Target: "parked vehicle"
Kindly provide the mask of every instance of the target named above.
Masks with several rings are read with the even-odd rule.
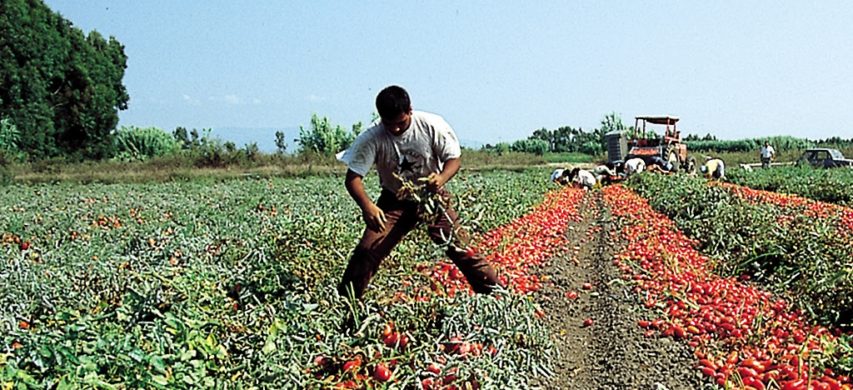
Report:
[[[842,167],[853,168],[853,159],[845,158],[843,154],[837,149],[825,148],[812,148],[804,151],[803,155],[797,160],[796,165],[800,166],[809,165],[816,168],[835,168]]]

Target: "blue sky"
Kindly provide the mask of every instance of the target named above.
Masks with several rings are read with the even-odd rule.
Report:
[[[131,97],[128,110],[120,112],[120,125],[155,126],[171,131],[177,126],[215,129],[226,140],[241,128],[253,135],[284,128],[289,139],[317,113],[345,126],[370,120],[376,93],[390,83],[408,88],[415,108],[441,114],[453,125],[460,139],[492,143],[526,138],[534,129],[564,126],[595,128],[606,113],[616,112],[630,125],[637,114],[670,114],[679,116],[682,133],[713,133],[728,139],[786,134],[814,138],[853,135],[853,1],[701,1],[608,2],[596,1],[258,1],[49,0],[45,2],[84,31],[97,30],[122,42],[129,57],[125,81]]]

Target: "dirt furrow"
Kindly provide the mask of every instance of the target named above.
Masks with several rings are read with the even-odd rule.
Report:
[[[644,337],[644,331],[637,324],[637,320],[652,318],[652,313],[644,313],[640,300],[631,290],[631,285],[621,279],[620,271],[612,263],[612,256],[621,246],[617,227],[611,224],[608,211],[602,208],[600,192],[594,191],[586,195],[580,209],[584,220],[569,227],[570,246],[565,253],[554,258],[542,271],[549,283],[536,296],[546,315],[545,319],[552,331],[554,342],[560,353],[560,360],[553,363],[557,374],[552,378],[545,378],[532,385],[557,389],[701,389],[704,382],[699,372],[693,368],[694,360],[688,346],[666,338]]]

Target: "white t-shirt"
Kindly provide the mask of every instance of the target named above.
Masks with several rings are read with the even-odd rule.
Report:
[[[769,146],[762,146],[760,153],[762,158],[770,158],[775,154],[775,150],[772,146],[768,145]]]
[[[631,175],[631,174],[643,172],[645,169],[645,163],[642,159],[638,158],[633,158],[625,161],[625,171],[627,175]]]
[[[461,157],[461,149],[455,133],[449,124],[439,115],[418,111],[413,111],[409,128],[399,136],[395,136],[385,129],[384,125],[380,122],[361,133],[340,158],[354,173],[365,176],[374,164],[380,177],[380,183],[382,187],[395,193],[401,188],[402,182],[394,177],[394,173],[407,180],[415,181],[419,178],[428,176],[433,173],[440,173],[446,161]]]
[[[590,188],[594,187],[597,181],[594,175],[590,172],[586,170],[580,170],[574,180],[577,183],[585,187]]]
[[[564,169],[555,169],[552,173],[550,179],[552,182],[555,181],[563,175]]]

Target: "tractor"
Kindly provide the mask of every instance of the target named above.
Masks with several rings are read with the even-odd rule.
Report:
[[[658,156],[672,164],[674,172],[680,170],[691,173],[695,172],[696,164],[695,159],[687,154],[687,145],[682,143],[680,133],[677,129],[676,124],[680,118],[672,116],[637,116],[635,120],[633,131],[615,131],[605,135],[608,150],[608,162],[613,163],[626,161],[633,158],[642,158],[648,165],[652,156]],[[655,133],[646,131],[647,124],[662,125],[666,127],[662,136],[654,136]]]

